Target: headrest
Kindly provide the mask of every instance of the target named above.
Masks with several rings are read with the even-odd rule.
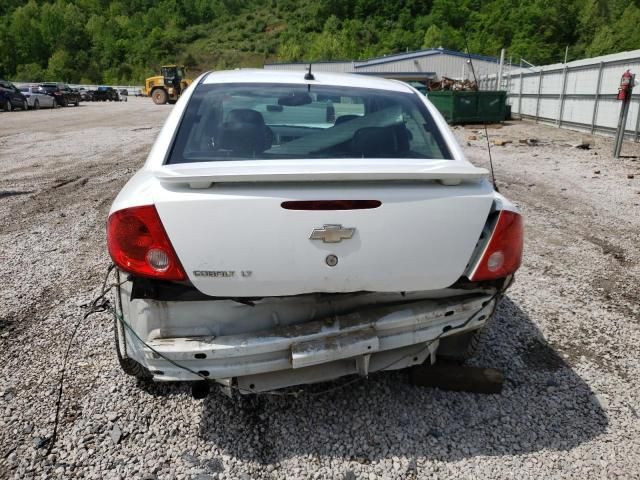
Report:
[[[404,125],[400,124],[386,127],[365,127],[357,130],[353,137],[351,147],[352,151],[365,157],[391,157],[406,153],[409,149],[409,133]]]
[[[249,109],[236,109],[230,111],[227,115],[226,120],[221,126],[218,133],[215,148],[223,150],[229,150],[233,153],[246,154],[250,154],[261,153],[271,148],[272,138],[272,132],[265,124],[263,117],[259,112]]]
[[[250,109],[235,109],[228,112],[225,123],[247,123],[257,125],[265,125],[265,123],[262,114],[254,110]]]

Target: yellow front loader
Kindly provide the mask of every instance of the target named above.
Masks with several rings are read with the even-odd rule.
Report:
[[[186,71],[185,67],[174,65],[161,66],[161,75],[148,78],[145,81],[145,95],[150,96],[155,104],[162,105],[167,103],[174,104],[178,99],[184,90],[192,83],[192,79],[186,79]]]

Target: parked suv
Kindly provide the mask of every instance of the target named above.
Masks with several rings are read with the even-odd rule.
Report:
[[[6,111],[12,111],[15,107],[26,111],[28,108],[27,98],[21,93],[17,87],[8,81],[0,80],[0,108]]]
[[[105,86],[101,86],[93,93],[93,101],[118,101],[118,93],[114,88]]]
[[[47,93],[55,98],[58,105],[66,107],[71,104],[78,107],[80,100],[80,94],[72,89],[68,85],[61,83],[44,83],[40,85]]]

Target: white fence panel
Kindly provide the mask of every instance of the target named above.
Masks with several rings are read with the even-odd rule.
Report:
[[[558,104],[557,99],[553,98],[541,98],[539,108],[539,117],[551,120],[555,120],[557,118],[558,110]]]
[[[563,74],[560,70],[559,72],[543,72],[543,89],[542,94],[550,94],[559,95],[562,90],[563,78]],[[529,93],[537,93],[533,91]],[[539,72],[537,75],[539,78]]]
[[[616,127],[620,113],[620,102],[614,99],[601,99],[599,103],[598,108],[595,125],[597,126],[604,125],[612,125]]]
[[[577,94],[587,95],[595,93],[595,85],[596,87],[599,72],[599,68],[594,69],[574,71],[568,71],[567,80],[566,92],[568,95]]]
[[[590,119],[592,115],[593,104],[593,100],[589,98],[573,97],[569,97],[565,99],[562,122],[581,123],[586,118]]]

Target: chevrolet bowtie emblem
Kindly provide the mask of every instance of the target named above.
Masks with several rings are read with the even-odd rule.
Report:
[[[325,243],[338,243],[344,240],[353,238],[356,228],[343,228],[342,225],[328,224],[330,225],[324,225],[323,228],[315,228],[312,232],[309,238],[312,240],[321,240]]]

